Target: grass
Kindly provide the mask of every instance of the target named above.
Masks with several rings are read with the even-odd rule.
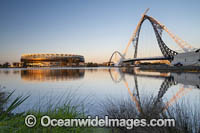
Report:
[[[49,117],[58,119],[63,118],[61,119],[76,118],[85,118],[85,112],[83,106],[81,103],[74,105],[73,100],[73,96],[69,96],[71,95],[70,93],[62,104],[61,104],[59,99],[56,105],[56,106],[50,103],[48,103],[45,110],[43,110],[44,106],[43,106],[38,109],[33,109],[26,112],[18,113],[20,114],[13,113],[14,110],[18,107],[26,100],[31,96],[22,97],[24,96],[19,96],[13,100],[7,108],[5,108],[5,105],[9,103],[8,101],[10,100],[12,95],[13,95],[14,91],[6,95],[4,92],[0,92],[0,96],[1,106],[4,108],[0,110],[0,133],[3,132],[9,132],[14,133],[14,132],[18,133],[41,132],[51,132],[55,133],[60,132],[58,133],[69,132],[90,132],[94,130],[93,128],[89,128],[73,127],[69,128],[63,127],[47,127],[45,128],[41,126],[40,122],[40,118],[45,115],[51,116]],[[25,124],[25,117],[29,114],[30,114],[34,115],[37,119],[37,124],[32,128],[28,128]],[[74,101],[77,102],[79,101]]]
[[[49,110],[46,112],[42,112],[36,111],[24,113],[23,115],[15,115],[10,117],[10,119],[5,120],[1,122],[0,127],[1,125],[1,129],[0,130],[4,132],[16,132],[20,133],[29,132],[74,132],[82,132],[85,130],[90,130],[88,129],[81,128],[77,128],[71,127],[73,128],[57,127],[49,127],[45,128],[40,125],[40,121],[39,121],[42,116],[47,115],[51,117],[52,118],[57,118],[57,119],[65,117],[66,118],[71,118],[84,117],[84,114],[77,111],[76,108],[72,107],[68,105],[65,105],[61,107],[56,109]],[[25,126],[24,121],[26,115],[29,115],[27,114],[31,114],[37,117],[37,123],[33,128],[29,128]]]
[[[164,111],[163,112],[162,105],[163,105],[162,101],[155,105],[156,101],[156,99],[152,96],[148,96],[150,97],[144,97],[140,104],[141,108],[141,111],[138,111],[134,102],[129,99],[126,99],[118,101],[116,99],[112,98],[106,99],[106,102],[102,102],[102,114],[104,115],[108,115],[110,119],[111,118],[130,118],[147,119],[147,121],[153,119],[169,119],[174,118],[176,123],[175,122],[175,127],[134,127],[133,129],[129,130],[128,131],[125,127],[123,128],[116,128],[116,127],[112,129],[112,132],[116,133],[120,132],[133,133],[131,132],[146,133],[152,132],[157,133],[199,133],[200,131],[200,125],[199,121],[200,117],[200,112],[198,108],[192,109],[191,107],[185,108],[185,105],[189,105],[190,104],[186,101],[185,101],[181,103],[177,103],[173,106]]]

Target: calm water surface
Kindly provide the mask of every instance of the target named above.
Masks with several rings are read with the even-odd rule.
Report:
[[[132,70],[112,68],[50,68],[36,68],[32,69],[0,69],[0,81],[1,89],[0,91],[7,92],[15,91],[12,99],[20,95],[30,95],[30,97],[19,107],[14,112],[20,112],[39,108],[45,110],[46,105],[51,104],[55,105],[62,104],[67,98],[72,97],[74,103],[82,101],[89,115],[101,115],[101,105],[111,99],[114,101],[129,100],[133,102],[137,106],[139,102],[146,98],[153,97],[161,101],[166,108],[170,108],[180,103],[184,106],[181,106],[182,110],[186,110],[190,109],[200,111],[200,73],[170,73],[148,72],[143,72],[136,70]]]

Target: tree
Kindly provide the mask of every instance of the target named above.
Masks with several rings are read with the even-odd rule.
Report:
[[[5,68],[7,68],[11,66],[9,62],[5,62],[7,63],[4,63],[2,67]]]
[[[88,62],[86,66],[89,67],[98,67],[98,64],[97,63],[89,62]]]

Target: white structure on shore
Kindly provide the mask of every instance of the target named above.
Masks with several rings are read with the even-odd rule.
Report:
[[[194,66],[199,65],[200,67],[200,49],[197,49],[199,50],[188,52],[180,53],[174,56],[174,58],[172,62],[171,63],[172,65],[179,66],[187,66],[191,65]]]

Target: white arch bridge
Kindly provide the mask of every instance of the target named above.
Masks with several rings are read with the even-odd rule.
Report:
[[[137,61],[157,60],[166,60],[170,61],[172,65],[200,65],[200,49],[193,48],[193,47],[176,35],[175,35],[168,30],[166,26],[162,24],[158,21],[152,17],[145,14],[148,12],[149,8],[142,14],[142,17],[139,22],[125,49],[123,53],[121,53],[118,51],[113,52],[109,60],[109,65],[110,65],[113,59],[114,56],[115,58],[117,54],[118,55],[120,56],[120,60],[119,58],[114,65],[116,66],[120,66],[124,64],[125,63],[130,63],[134,64]],[[142,25],[145,20],[148,20],[151,24],[153,28],[159,47],[163,56],[155,57],[141,58],[137,58],[138,49],[138,45],[140,32]],[[179,47],[181,47],[184,52],[182,53],[178,53],[178,52],[171,49],[166,45],[162,39],[162,34],[163,30],[168,33],[168,34],[175,42]],[[134,47],[134,55],[132,59],[126,59],[126,55],[129,48],[132,43]]]

